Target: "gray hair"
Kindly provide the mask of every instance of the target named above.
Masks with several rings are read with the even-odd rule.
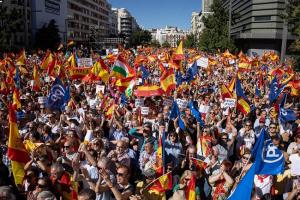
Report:
[[[52,192],[48,191],[43,191],[39,193],[37,197],[37,200],[56,200],[56,197],[55,196]]]
[[[13,189],[8,186],[1,186],[0,189],[0,196],[1,200],[2,198],[4,199],[15,200],[16,198],[12,190]]]
[[[51,165],[51,169],[55,169],[59,172],[63,172],[64,170],[63,166],[61,164],[55,163]]]

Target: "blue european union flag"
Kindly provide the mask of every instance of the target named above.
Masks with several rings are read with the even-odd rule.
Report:
[[[191,100],[189,104],[189,108],[191,112],[191,113],[196,119],[200,124],[200,126],[202,126],[203,128],[204,124],[204,123],[201,117],[201,113],[195,108],[193,100],[192,102]]]
[[[283,90],[284,88],[284,86],[280,87],[279,88],[279,84],[276,75],[272,80],[270,86],[270,90],[269,97],[270,103],[273,103],[279,96]]]
[[[257,85],[256,86],[255,91],[255,95],[259,97],[261,97],[261,92]]]
[[[56,79],[54,82],[50,91],[50,93],[47,100],[47,107],[52,110],[62,110],[68,101],[69,101],[70,97],[69,89],[64,87],[64,86],[59,78],[56,78]]]
[[[242,196],[243,197],[242,199],[246,200],[250,200],[253,186],[253,182],[255,173],[255,163],[253,163],[253,164],[239,183],[236,188],[227,199],[230,200],[240,200]]]
[[[263,128],[257,141],[256,142],[254,147],[252,151],[252,155],[255,159],[256,166],[255,169],[255,174],[274,175],[278,174],[283,172],[285,163],[283,155],[281,151],[274,145],[269,137],[269,136],[264,128]]]
[[[171,111],[169,117],[169,119],[176,119],[178,116],[178,121],[179,127],[183,130],[185,130],[185,126],[183,121],[181,117],[180,111],[177,103],[175,99],[172,105]]]
[[[176,83],[176,85],[177,87],[182,84],[183,80],[183,79],[182,75],[180,71],[177,71],[175,75]]]

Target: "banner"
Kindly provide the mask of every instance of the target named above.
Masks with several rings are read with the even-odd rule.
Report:
[[[144,106],[144,99],[135,99],[135,107],[137,108],[143,106]]]
[[[96,85],[96,94],[97,94],[101,91],[102,94],[104,94],[105,90],[105,86],[103,85]]]
[[[93,65],[92,58],[78,58],[78,67],[92,67]]]
[[[178,105],[178,106],[180,109],[184,109],[187,108],[188,102],[186,100],[180,99],[176,99],[176,101]]]
[[[85,76],[89,74],[91,69],[90,67],[86,67],[82,68],[71,68],[69,71],[69,73],[70,79],[74,80],[75,79],[81,79]]]

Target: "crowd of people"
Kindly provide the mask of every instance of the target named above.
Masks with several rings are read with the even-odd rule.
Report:
[[[263,55],[233,55],[228,52],[212,54],[191,50],[185,50],[183,57],[176,63],[175,52],[170,49],[141,48],[136,51],[120,49],[118,55],[110,54],[100,60],[111,70],[120,56],[134,71],[135,85],[131,94],[125,95],[124,88],[118,86],[118,77],[110,76],[106,82],[101,78],[84,81],[80,78],[72,79],[68,74],[72,64],[63,51],[51,53],[56,64],[50,69],[45,64],[50,52],[39,52],[25,55],[25,63],[18,63],[19,57],[12,54],[3,54],[1,63],[0,140],[1,147],[0,160],[0,199],[57,200],[64,199],[95,200],[117,200],[202,199],[225,200],[237,186],[250,168],[254,159],[251,153],[262,129],[266,130],[275,147],[279,149],[284,156],[284,172],[276,175],[261,174],[254,177],[254,184],[251,199],[300,199],[300,177],[299,168],[295,170],[300,162],[300,149],[299,86],[291,83],[297,83],[300,74],[293,70],[289,62],[281,64],[275,54],[266,51]],[[51,109],[45,100],[51,92],[53,82],[57,77],[69,87],[70,97],[63,109]],[[169,93],[138,95],[136,93],[140,86],[160,86],[161,77],[165,70],[174,68],[175,86]],[[14,114],[16,119],[19,143],[14,148],[25,150],[29,158],[26,163],[20,163],[22,169],[16,172],[16,162],[10,156],[10,143],[13,132]],[[283,121],[279,119],[278,106],[286,95],[284,107],[292,111],[296,119]],[[250,110],[238,106],[238,98],[235,91],[237,80],[241,83]],[[271,85],[274,78],[284,87],[276,97],[275,101],[270,101]],[[197,66],[197,61],[200,57],[209,59],[208,66]],[[199,120],[188,104],[191,100],[201,115]],[[175,101],[180,110],[177,116],[170,117]],[[236,100],[233,106],[225,106],[225,97]],[[80,51],[74,51],[67,56],[80,57]],[[168,186],[164,186],[160,178],[166,175]],[[101,58],[91,52],[94,63]],[[99,92],[96,85],[103,85],[105,89]],[[39,81],[39,87],[33,89],[34,81]],[[248,60],[246,69],[240,64]],[[142,107],[148,107],[148,112],[142,112]],[[188,78],[191,67],[194,74]],[[21,173],[21,181],[16,180]],[[157,173],[162,167],[162,173]],[[14,108],[16,101],[18,105]]]

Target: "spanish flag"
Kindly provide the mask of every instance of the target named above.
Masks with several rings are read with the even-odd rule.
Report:
[[[115,84],[120,92],[124,92],[130,84],[133,79],[136,77],[133,76],[131,76],[126,78],[120,79],[119,78],[116,82],[116,84]]]
[[[20,98],[19,91],[16,89],[14,89],[13,96],[13,105],[16,106],[16,109],[20,109],[21,107]]]
[[[183,46],[183,41],[181,40],[177,48],[175,53],[173,55],[173,60],[182,60],[186,57],[184,57]]]
[[[242,87],[240,80],[237,77],[236,84],[236,88],[237,104],[237,109],[245,115],[247,115],[251,110],[250,105]]]
[[[72,68],[76,68],[77,66],[76,58],[73,52],[70,57],[69,57],[67,61],[68,61],[70,67]]]
[[[99,58],[97,62],[94,65],[91,72],[96,76],[100,77],[104,83],[108,83],[107,82],[109,79],[109,69],[102,59]]]
[[[232,93],[234,90],[235,86],[235,82],[236,78],[232,78],[232,79],[228,87],[228,90]]]
[[[16,185],[21,184],[22,184],[23,179],[24,175],[24,166],[30,159],[28,152],[26,151],[23,143],[21,139],[20,138],[18,129],[17,124],[16,115],[16,111],[11,105],[9,108],[9,134],[8,149],[8,153],[7,151],[8,156],[11,161],[12,171]]]
[[[300,80],[293,80],[295,81],[290,81],[287,85],[286,87],[290,87],[291,89],[291,96],[299,96],[300,94]]]
[[[170,68],[167,70],[165,70],[160,79],[161,87],[166,94],[169,95],[171,91],[175,89],[176,87],[176,83],[175,78],[174,69]]]
[[[111,119],[112,115],[114,111],[115,106],[113,102],[107,109],[106,113],[105,111],[105,116],[109,119]]]
[[[67,47],[69,47],[75,44],[76,43],[72,40],[67,43]]]
[[[39,77],[40,79],[38,72],[38,67],[35,63],[33,71],[33,90],[37,92],[40,90],[40,81]]]
[[[24,48],[20,53],[19,57],[16,59],[16,65],[26,65],[26,56]]]
[[[196,180],[194,175],[192,175],[191,180],[190,180],[185,192],[186,192],[186,200],[195,200],[196,198],[196,191],[195,193],[196,185]]]
[[[138,97],[143,97],[141,96],[145,97],[158,96],[162,96],[164,92],[163,91],[159,86],[153,85],[151,86],[140,86],[135,90],[134,95]]]
[[[163,193],[167,190],[171,190],[172,188],[172,173],[170,172],[167,173],[159,177],[149,188],[150,191],[154,191],[159,193]]]
[[[222,84],[221,89],[221,93],[222,99],[228,98],[232,98],[233,96],[233,95],[229,90],[224,84]]]
[[[55,64],[55,59],[53,57],[52,53],[49,51],[48,51],[45,56],[43,60],[42,59],[41,67],[42,69],[47,70],[53,68]]]

